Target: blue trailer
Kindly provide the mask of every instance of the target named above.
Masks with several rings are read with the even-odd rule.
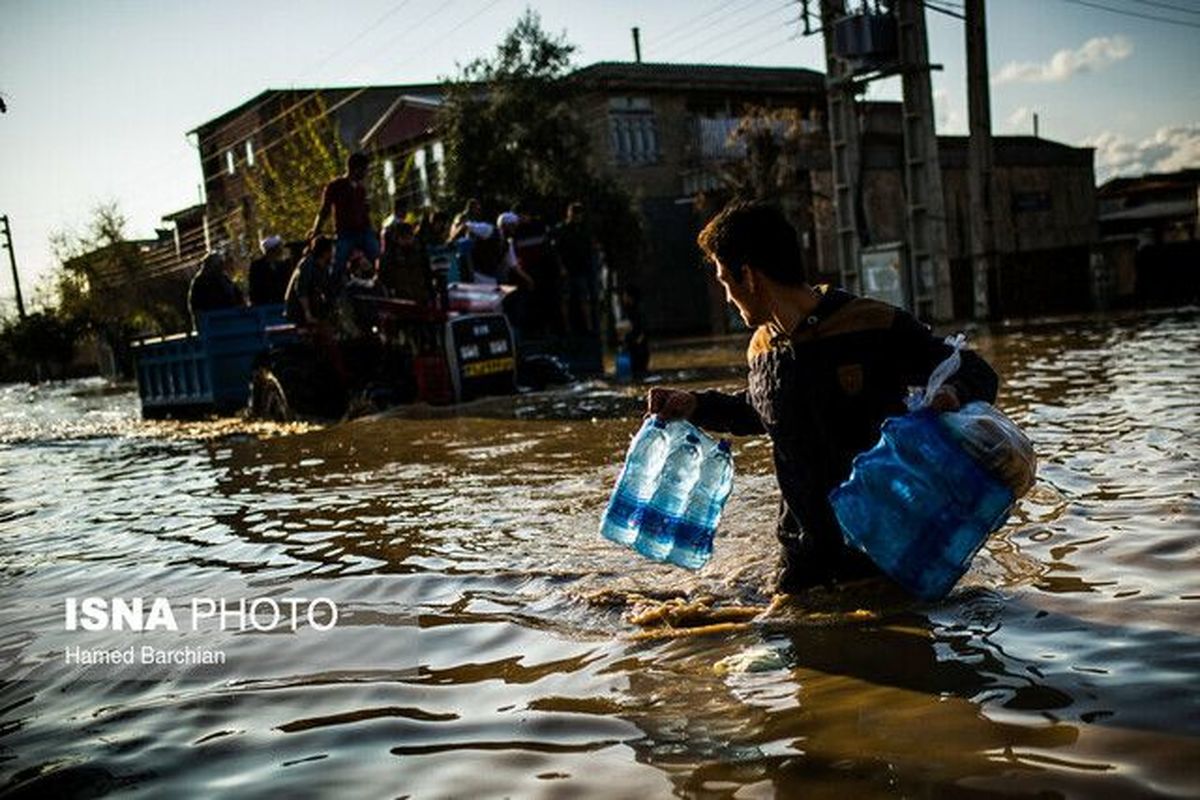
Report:
[[[193,416],[212,413],[223,414],[234,413],[246,407],[250,394],[251,376],[257,359],[270,347],[269,330],[286,325],[282,304],[224,309],[200,314],[197,331],[136,340],[131,344],[143,417],[150,418]]]
[[[308,416],[337,417],[356,407],[360,394],[377,407],[417,401],[440,405],[516,391],[517,348],[510,324],[502,313],[447,312],[417,305],[408,301],[372,298],[365,301],[373,325],[356,338],[336,339],[286,322],[281,305],[220,310],[200,315],[198,331],[138,340],[132,344],[143,418],[158,418],[240,413],[244,409],[257,416],[282,420]]]

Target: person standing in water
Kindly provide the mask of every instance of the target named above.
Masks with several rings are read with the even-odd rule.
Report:
[[[749,372],[747,388],[733,394],[713,390],[694,392],[655,387],[647,394],[647,411],[669,418],[685,418],[712,432],[770,436],[781,499],[776,534],[783,551],[777,583],[779,591],[787,592],[882,574],[866,556],[846,545],[828,499],[829,492],[849,476],[852,458],[876,444],[885,418],[904,413],[907,387],[925,385],[932,370],[953,350],[905,310],[835,288],[809,285],[795,231],[777,208],[760,202],[736,202],[723,209],[700,233],[698,243],[730,302],[754,331],[747,354]],[[994,401],[998,382],[995,372],[977,353],[963,350],[961,366],[932,400],[935,410],[949,411],[973,400]]]

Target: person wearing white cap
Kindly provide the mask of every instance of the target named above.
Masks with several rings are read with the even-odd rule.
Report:
[[[496,225],[499,235],[505,244],[505,251],[498,264],[496,278],[499,283],[512,283],[515,278],[519,278],[524,285],[531,289],[534,287],[534,281],[525,269],[517,255],[515,238],[517,229],[521,219],[517,213],[510,211],[505,211],[498,216]]]
[[[251,305],[266,305],[283,303],[287,287],[292,271],[286,257],[283,238],[277,235],[270,235],[263,239],[260,245],[263,256],[251,262],[249,269],[249,293]]]

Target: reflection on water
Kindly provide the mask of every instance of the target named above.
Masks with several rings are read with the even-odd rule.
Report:
[[[698,574],[648,563],[594,535],[626,439],[640,417],[639,390],[596,382],[548,393],[482,401],[453,413],[418,407],[334,426],[271,427],[232,420],[184,425],[139,422],[134,395],[89,382],[43,387],[0,387],[0,564],[4,614],[0,637],[0,760],[9,792],[31,796],[93,796],[139,789],[148,796],[513,796],[570,795],[749,797],[1046,796],[1194,796],[1200,792],[1200,705],[1193,687],[1200,670],[1200,592],[1197,583],[1200,320],[1194,314],[998,331],[976,343],[1006,379],[999,403],[1032,434],[1042,465],[1038,484],[949,599],[919,606],[877,586],[801,597],[716,635],[642,639],[628,617],[639,598],[702,598],[716,606],[765,605],[770,596],[775,488],[765,441],[737,441],[738,480],[713,562]],[[62,629],[65,596],[121,597],[332,598],[342,612],[334,631],[69,632]],[[227,665],[82,669],[62,662],[65,647],[120,648],[154,638],[172,645],[222,649]],[[690,346],[661,354],[657,381],[683,385],[738,384],[741,341]]]

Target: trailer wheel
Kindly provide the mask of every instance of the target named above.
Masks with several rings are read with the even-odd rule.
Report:
[[[251,413],[255,418],[278,422],[289,422],[294,420],[295,416],[290,404],[283,384],[270,367],[260,367],[254,373],[252,382],[251,401]]]

